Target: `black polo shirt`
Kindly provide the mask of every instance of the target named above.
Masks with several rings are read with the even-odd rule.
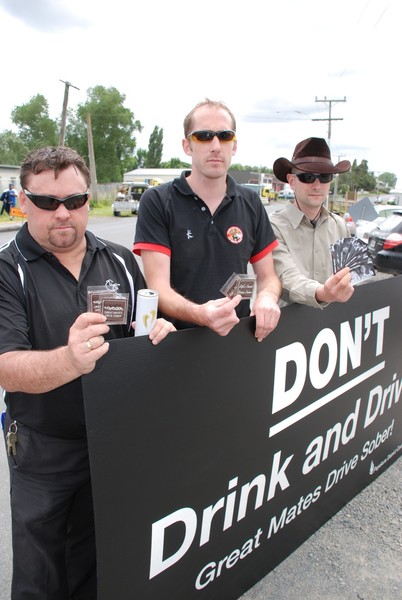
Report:
[[[106,339],[113,339],[132,335],[131,325],[135,308],[135,296],[138,289],[145,287],[145,282],[134,256],[131,251],[119,245],[96,238],[92,233],[86,232],[87,248],[78,282],[73,276],[53,255],[42,248],[31,236],[25,224],[13,240],[0,249],[0,354],[16,350],[49,350],[67,344],[69,330],[79,314],[87,311],[87,286],[104,286],[108,280],[118,284],[118,291],[129,295],[128,325],[112,325]],[[45,434],[70,438],[85,437],[85,426],[81,377],[52,391],[43,394],[7,393],[5,398],[11,418]]]
[[[133,251],[140,255],[142,250],[151,250],[164,253],[171,258],[171,285],[178,293],[199,304],[223,297],[220,290],[227,280],[234,272],[238,274],[247,273],[248,262],[255,263],[274,249],[277,242],[266,212],[257,193],[243,186],[238,186],[231,176],[227,175],[227,193],[213,216],[204,201],[193,192],[186,179],[190,172],[183,172],[182,176],[169,183],[149,188],[141,197]],[[249,312],[249,301],[242,301],[238,307],[237,313],[239,317],[247,316]],[[175,323],[176,327],[185,327],[184,323]]]

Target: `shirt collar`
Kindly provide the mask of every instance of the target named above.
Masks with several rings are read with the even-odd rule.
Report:
[[[304,218],[305,222],[310,222],[308,218],[302,211],[298,209],[296,205],[290,202],[283,209],[287,215],[290,222],[294,229],[298,228]],[[326,220],[330,214],[330,212],[323,204],[318,222]]]
[[[194,196],[194,192],[191,188],[187,181],[187,177],[191,174],[191,170],[186,170],[182,172],[180,177],[175,179],[173,183],[177,190],[183,195],[189,195]],[[237,192],[237,187],[235,181],[228,173],[226,178],[227,188],[226,195],[230,197],[235,197]]]

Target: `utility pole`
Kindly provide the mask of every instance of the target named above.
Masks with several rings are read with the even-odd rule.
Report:
[[[346,96],[342,99],[328,99],[325,95],[323,99],[319,99],[315,97],[315,102],[323,102],[327,104],[329,108],[329,113],[328,118],[323,119],[315,118],[311,120],[316,121],[328,121],[328,145],[331,149],[331,125],[332,121],[337,120],[344,120],[341,118],[332,118],[332,104],[340,102],[346,102]],[[338,200],[337,199],[337,193],[338,183],[337,179],[338,175],[335,175],[335,183],[334,196],[331,202],[331,210],[333,209],[334,201]],[[325,206],[328,206],[328,197],[325,202]]]
[[[87,113],[86,117],[87,125],[87,136],[89,155],[89,165],[91,180],[91,192],[93,200],[96,202],[98,201],[97,188],[97,183],[96,170],[94,150],[92,133],[91,118],[90,113]]]
[[[69,87],[72,87],[78,90],[80,89],[67,81],[59,80],[65,84],[65,88],[63,106],[60,132],[59,143],[60,146],[64,146],[65,130],[67,114],[68,99],[69,93]]]
[[[331,132],[331,122],[335,120],[344,120],[341,118],[334,118],[331,116],[332,112],[332,104],[335,103],[342,102],[346,102],[346,96],[342,99],[327,99],[325,95],[323,99],[314,98],[316,102],[323,102],[329,105],[329,114],[328,118],[323,119],[315,118],[311,120],[316,121],[328,121],[328,145],[330,148]]]

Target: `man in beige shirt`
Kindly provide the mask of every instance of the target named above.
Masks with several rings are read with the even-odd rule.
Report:
[[[349,171],[351,162],[345,160],[336,165],[332,163],[330,149],[323,138],[309,138],[297,144],[291,162],[283,157],[276,160],[273,166],[274,174],[279,180],[289,184],[295,195],[294,203],[288,202],[284,209],[270,214],[270,220],[279,244],[273,251],[274,265],[282,284],[282,303],[299,303],[318,308],[322,308],[333,302],[345,302],[352,296],[354,289],[351,283],[351,273],[347,267],[333,275],[330,245],[343,237],[349,237],[347,226],[342,218],[328,211],[324,204],[334,174]]]

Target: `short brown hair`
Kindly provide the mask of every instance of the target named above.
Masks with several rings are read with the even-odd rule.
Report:
[[[232,129],[236,132],[236,122],[235,118],[233,114],[227,106],[223,102],[219,101],[214,101],[207,98],[205,100],[197,104],[188,114],[185,118],[183,123],[184,131],[184,136],[187,137],[193,130],[193,121],[194,113],[200,108],[204,106],[209,106],[222,109],[226,111],[229,115],[231,119],[232,123]]]
[[[20,174],[20,179],[21,187],[25,190],[28,177],[32,174],[38,174],[44,171],[52,170],[57,178],[60,172],[73,165],[77,170],[81,172],[89,189],[90,185],[90,173],[88,168],[85,163],[84,159],[73,149],[65,146],[59,146],[57,147],[45,147],[33,150],[27,156],[21,165]]]

